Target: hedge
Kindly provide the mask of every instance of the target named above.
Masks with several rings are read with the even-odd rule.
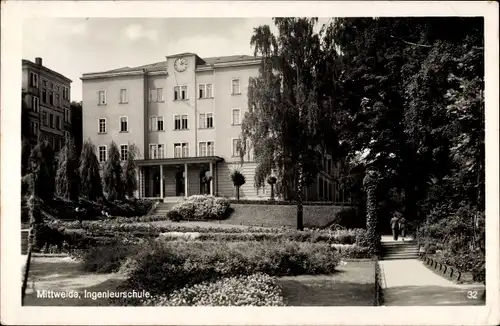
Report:
[[[195,195],[187,198],[183,201],[177,204],[168,211],[167,216],[170,219],[174,221],[187,220],[220,220],[228,217],[229,214],[230,204],[229,200],[209,195]]]
[[[328,274],[334,273],[339,261],[339,255],[327,245],[285,241],[252,241],[225,243],[201,241],[167,241],[163,242],[153,241],[142,247],[138,253],[130,259],[136,262],[133,270],[129,271],[129,278],[126,282],[126,287],[138,291],[144,290],[154,295],[166,294],[186,286],[200,283],[206,281],[213,281],[220,278],[259,273],[264,273],[272,276]]]

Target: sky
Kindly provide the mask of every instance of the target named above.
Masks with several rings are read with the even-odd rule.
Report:
[[[253,55],[250,40],[254,28],[264,24],[274,27],[271,18],[87,18],[31,18],[23,23],[23,58],[34,61],[36,57],[42,57],[43,65],[66,76],[72,80],[71,91],[71,100],[79,102],[82,98],[82,86],[80,78],[84,73],[103,71],[128,66],[132,67],[162,61],[168,55],[185,52],[192,52],[201,57],[236,55]]]

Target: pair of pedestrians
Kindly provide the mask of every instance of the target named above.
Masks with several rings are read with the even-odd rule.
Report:
[[[393,217],[390,221],[392,232],[393,238],[396,242],[397,241],[400,233],[403,241],[405,240],[406,232],[406,220],[402,215],[401,213],[397,212],[396,212]]]

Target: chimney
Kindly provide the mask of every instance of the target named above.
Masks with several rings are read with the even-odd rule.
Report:
[[[35,63],[40,66],[42,66],[42,58],[40,57],[36,57],[35,59]]]

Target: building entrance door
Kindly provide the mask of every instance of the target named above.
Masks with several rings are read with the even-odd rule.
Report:
[[[176,174],[176,196],[184,196],[185,187],[184,184],[184,175],[183,171],[178,171]]]

